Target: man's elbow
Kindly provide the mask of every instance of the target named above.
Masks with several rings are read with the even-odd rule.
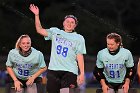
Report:
[[[42,67],[43,71],[45,71],[47,70],[47,66],[43,68]]]

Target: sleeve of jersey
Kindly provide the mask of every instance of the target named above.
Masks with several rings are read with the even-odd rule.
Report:
[[[11,51],[10,51],[7,58],[6,65],[6,66],[10,66],[11,67],[12,66],[11,59]]]
[[[128,53],[128,61],[127,59],[125,65],[126,63],[126,73],[125,78],[129,78],[131,81],[133,79],[136,71],[134,65],[134,61],[132,55],[130,51],[128,51],[127,55]]]
[[[130,51],[128,51],[127,55],[128,53],[128,57],[126,58],[128,58],[125,63],[126,63],[126,67],[128,67],[129,68],[134,66],[134,62],[133,57]]]
[[[97,80],[100,81],[101,79],[105,79],[105,77],[103,73],[104,69],[103,66],[103,62],[101,61],[102,59],[101,55],[101,51],[99,51],[97,55],[96,65],[94,70],[93,73]]]
[[[86,50],[85,41],[83,37],[82,36],[82,40],[81,38],[77,48],[76,54],[86,54]]]
[[[40,52],[39,59],[39,64],[40,68],[42,68],[46,67],[46,65],[43,54]]]
[[[59,30],[57,29],[59,28],[53,27],[49,29],[46,29],[47,33],[48,31],[48,36],[43,38],[46,40],[52,40],[52,37],[55,32]]]
[[[103,59],[102,54],[102,52],[100,50],[97,55],[96,66],[99,68],[103,68],[104,66],[102,59]]]

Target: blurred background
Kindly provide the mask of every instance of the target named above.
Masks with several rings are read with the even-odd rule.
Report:
[[[29,10],[29,6],[32,2],[33,3],[39,7],[40,11],[40,17],[43,28],[57,27],[62,29],[62,23],[65,16],[66,15],[71,14],[75,15],[78,19],[79,22],[77,28],[76,27],[76,32],[84,36],[86,43],[87,54],[85,55],[85,59],[86,83],[86,87],[99,87],[99,83],[95,80],[94,76],[92,73],[93,70],[95,65],[96,57],[98,51],[106,47],[106,43],[105,38],[107,34],[111,32],[115,32],[121,35],[123,39],[123,43],[124,47],[128,49],[132,52],[135,62],[137,66],[138,58],[140,55],[140,19],[140,0],[0,0],[0,65],[0,71],[1,69],[0,75],[0,79],[3,79],[0,83],[1,86],[5,86],[5,81],[4,83],[3,78],[5,78],[5,64],[7,57],[8,53],[11,49],[15,47],[15,43],[18,38],[21,34],[29,34],[32,39],[32,46],[41,51],[42,51],[45,57],[46,63],[48,64],[50,56],[51,45],[51,41],[45,41],[43,37],[36,33],[34,22],[34,17],[33,13]],[[136,83],[134,87],[139,87],[137,76],[134,83]]]

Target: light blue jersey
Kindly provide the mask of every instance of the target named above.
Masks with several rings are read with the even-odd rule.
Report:
[[[41,68],[43,68],[47,65],[45,63],[43,54],[39,51],[33,48],[31,48],[32,51],[30,55],[26,57],[22,56],[19,54],[19,50],[15,49],[13,49],[9,52],[8,57],[6,64],[6,66],[8,66],[12,67],[15,74],[19,79],[25,80],[30,76],[34,74],[36,72]]]
[[[132,55],[130,51],[124,48],[120,48],[120,51],[115,55],[111,55],[108,50],[107,48],[104,49],[98,52],[96,64],[98,68],[105,68],[103,73],[104,73],[105,76],[107,81],[110,83],[122,83],[125,77],[126,73],[126,67],[133,67],[134,65],[133,59]]]
[[[52,40],[52,44],[51,57],[48,69],[58,71],[58,70],[63,71],[68,71],[78,75],[78,68],[76,59],[76,55],[79,54],[86,54],[85,41],[83,37],[84,36],[80,36],[82,35],[76,33],[76,32],[69,33],[64,31],[57,28],[49,28],[51,29],[47,29],[48,33],[48,37],[45,37],[45,40]]]

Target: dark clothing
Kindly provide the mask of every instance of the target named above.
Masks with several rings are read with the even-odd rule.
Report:
[[[73,72],[63,71],[56,71],[48,70],[47,73],[47,80],[48,78],[47,85],[47,89],[48,93],[60,93],[60,89],[63,88],[76,88],[77,86],[77,75],[72,73]]]

